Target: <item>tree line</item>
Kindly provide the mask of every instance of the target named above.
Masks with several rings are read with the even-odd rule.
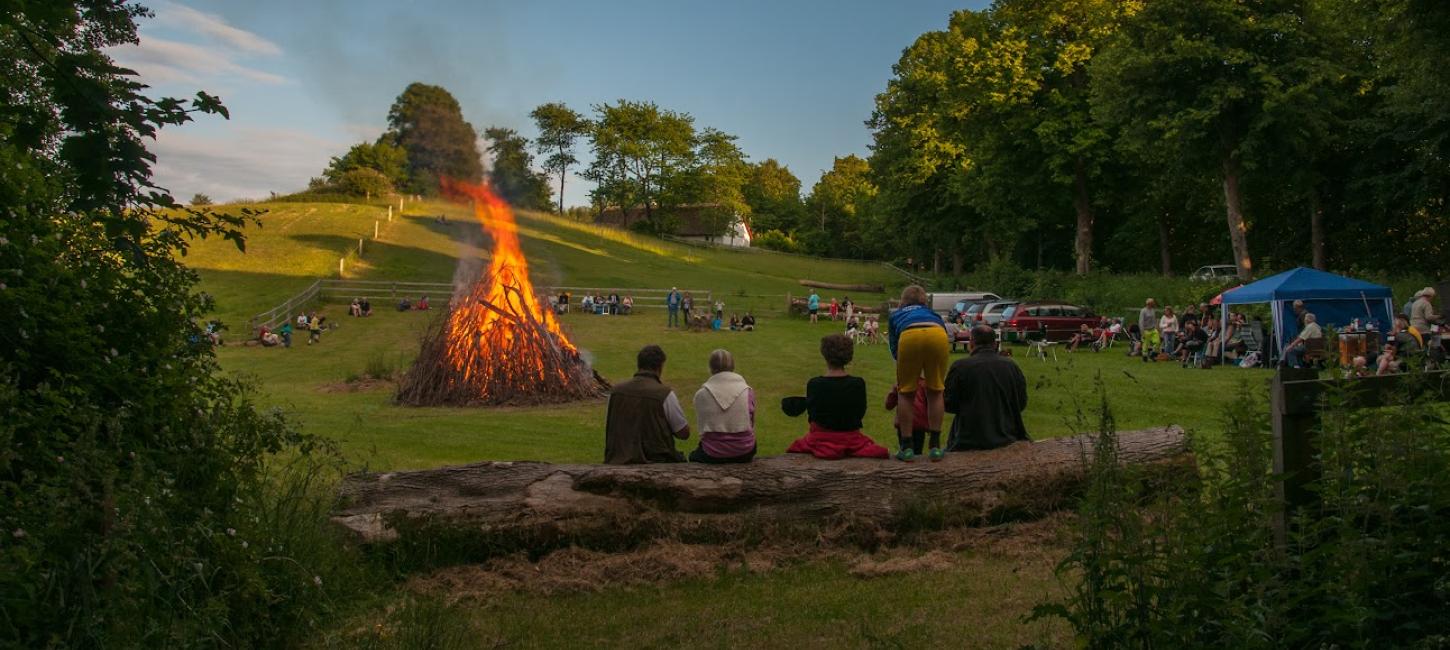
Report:
[[[1261,264],[1424,271],[1450,258],[1445,232],[1450,232],[1450,84],[1441,61],[1450,50],[1450,5],[1412,0],[999,0],[984,10],[954,12],[944,30],[925,33],[904,51],[869,122],[875,138],[864,181],[874,189],[857,227],[893,233],[904,246],[875,253],[948,259],[958,274],[965,263],[1000,261],[1075,269],[1151,270],[1232,261],[1245,279]]]

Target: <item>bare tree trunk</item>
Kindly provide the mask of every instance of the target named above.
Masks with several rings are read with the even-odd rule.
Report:
[[[1323,218],[1323,211],[1319,194],[1317,189],[1310,189],[1310,213],[1312,264],[1313,268],[1320,270],[1326,270],[1326,254]]]
[[[1225,195],[1227,223],[1239,279],[1246,282],[1252,278],[1253,266],[1248,247],[1246,225],[1242,211],[1242,198],[1240,189],[1241,169],[1238,161],[1234,154],[1225,154],[1223,162],[1224,174],[1223,182]]]
[[[943,462],[907,464],[868,459],[825,461],[796,453],[738,465],[664,464],[621,466],[499,462],[417,471],[350,476],[341,487],[342,506],[331,519],[366,542],[388,542],[430,527],[500,539],[586,539],[594,543],[637,541],[640,536],[685,531],[695,534],[738,535],[743,528],[806,527],[816,532],[830,526],[853,524],[887,527],[904,512],[925,502],[947,507],[961,522],[1041,515],[1070,506],[1085,487],[1095,439],[1083,436],[1021,443],[990,451],[949,454]],[[1181,427],[1168,427],[1119,433],[1119,456],[1122,462],[1140,464],[1156,478],[1172,483],[1196,472]]]
[[[1158,225],[1160,249],[1160,262],[1161,272],[1164,277],[1172,277],[1170,237],[1170,231],[1167,212],[1160,214],[1158,218]]]
[[[942,252],[940,248],[934,249],[933,258],[933,266],[932,271],[934,275],[940,275]]]
[[[567,174],[567,168],[560,171],[559,195],[559,214],[562,215],[565,213],[564,198],[565,182],[565,178]]]
[[[960,277],[963,273],[964,258],[960,250],[954,247],[952,254],[952,272],[954,277]]]
[[[1079,158],[1075,161],[1074,180],[1074,206],[1076,214],[1076,236],[1075,240],[1076,270],[1077,275],[1086,275],[1091,271],[1094,217],[1088,192],[1085,163]]]

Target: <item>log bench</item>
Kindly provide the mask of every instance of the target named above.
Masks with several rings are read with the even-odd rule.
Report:
[[[621,543],[680,530],[729,538],[748,526],[824,528],[843,524],[888,527],[908,513],[928,506],[965,525],[1037,517],[1071,506],[1084,487],[1094,436],[1078,436],[1019,443],[991,451],[949,453],[944,461],[907,463],[869,459],[819,460],[807,455],[789,454],[738,465],[668,464],[618,466],[529,462],[489,462],[424,470],[358,474],[346,478],[340,488],[340,503],[331,520],[365,544],[389,543],[412,530],[445,526],[453,532],[518,540],[616,540]],[[1166,482],[1190,480],[1197,475],[1180,426],[1171,426],[1118,433],[1120,461],[1137,465]]]

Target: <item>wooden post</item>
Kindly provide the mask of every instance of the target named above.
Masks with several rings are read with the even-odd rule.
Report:
[[[339,259],[338,270],[338,274],[340,278],[344,274],[345,264],[345,257]]]
[[[390,223],[392,220],[393,211],[391,205],[387,205],[387,219]]]
[[[360,237],[358,241],[358,246],[357,248],[359,257],[361,257],[363,253],[363,249],[364,239]]]
[[[1318,375],[1317,370],[1281,368],[1277,370],[1271,384],[1270,403],[1273,438],[1273,472],[1280,479],[1276,484],[1277,496],[1284,508],[1276,515],[1275,534],[1281,543],[1285,540],[1288,522],[1295,510],[1309,503],[1312,495],[1305,487],[1317,477],[1318,468],[1314,461],[1316,452],[1314,434],[1318,424],[1318,399],[1322,390],[1315,380]]]
[[[398,209],[399,215],[401,217],[403,213],[404,205],[404,199],[400,197]]]
[[[379,226],[380,222],[375,219],[374,228],[374,239],[377,240],[379,236]]]

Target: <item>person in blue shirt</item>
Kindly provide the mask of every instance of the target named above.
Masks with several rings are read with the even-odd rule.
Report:
[[[813,324],[817,322],[817,317],[820,306],[820,299],[817,293],[813,289],[810,295],[809,294],[808,303],[809,320]]]
[[[679,311],[681,303],[681,295],[676,287],[673,287],[667,297],[668,322],[667,327],[679,327]]]
[[[944,411],[944,383],[950,356],[950,341],[942,318],[928,307],[929,296],[921,286],[913,285],[903,289],[900,307],[891,313],[888,323],[888,342],[890,351],[896,362],[896,388],[901,400],[907,402],[913,400],[919,384],[926,394],[930,459],[938,462],[944,455],[940,442]],[[900,447],[896,458],[910,463],[915,455],[911,442],[913,409],[896,409],[896,426]]]

